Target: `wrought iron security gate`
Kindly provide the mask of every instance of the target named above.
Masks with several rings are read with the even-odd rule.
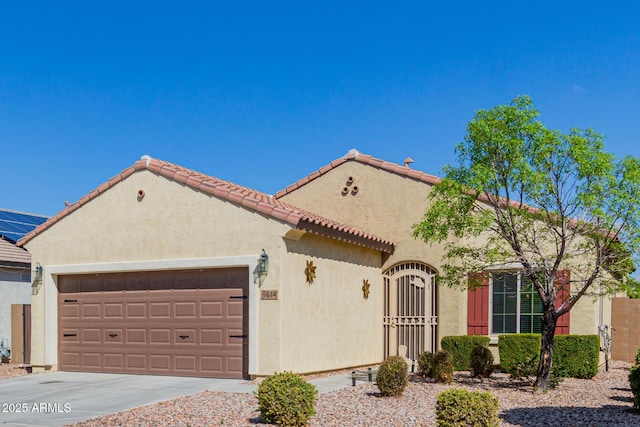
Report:
[[[383,274],[384,280],[384,315],[383,319],[384,335],[384,352],[385,358],[390,355],[397,355],[399,346],[407,346],[407,357],[413,360],[417,360],[419,354],[425,351],[435,351],[437,347],[437,288],[435,283],[436,271],[428,265],[416,262],[411,262],[394,266]]]

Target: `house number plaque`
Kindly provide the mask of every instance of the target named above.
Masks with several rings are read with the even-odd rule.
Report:
[[[261,300],[278,300],[278,290],[261,290]]]

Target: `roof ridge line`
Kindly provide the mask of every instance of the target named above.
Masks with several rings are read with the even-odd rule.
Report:
[[[354,161],[393,173],[423,182],[427,184],[434,185],[442,180],[440,177],[415,169],[368,155],[362,153],[355,149],[351,149],[348,153],[315,171],[293,183],[284,189],[277,192],[274,196],[277,199],[296,190],[342,164],[350,161]]]
[[[227,181],[166,161],[144,156],[131,166],[127,168],[58,213],[21,238],[16,244],[21,246],[60,220],[138,171],[145,170],[205,193],[261,213],[278,220],[283,221],[297,228],[302,220],[342,233],[353,236],[365,241],[373,242],[372,246],[384,246],[387,251],[395,245],[391,241],[359,229],[342,224],[330,219],[281,201],[275,197],[262,192]]]

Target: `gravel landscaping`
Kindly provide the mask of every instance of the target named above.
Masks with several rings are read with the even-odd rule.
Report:
[[[494,374],[493,379],[481,381],[472,378],[465,372],[456,373],[454,384],[442,385],[418,378],[413,378],[402,396],[397,398],[381,398],[375,384],[364,384],[320,395],[316,405],[317,414],[310,421],[309,426],[435,426],[436,394],[453,387],[463,387],[469,390],[491,391],[499,399],[504,426],[640,426],[640,415],[631,412],[633,399],[628,380],[630,364],[621,362],[613,362],[609,372],[601,371],[593,380],[566,379],[555,389],[543,394],[533,394],[531,386],[525,383],[512,381],[504,374]],[[83,427],[96,426],[248,426],[263,425],[259,415],[256,397],[250,394],[205,392],[87,421],[74,425]]]
[[[0,379],[12,378],[27,375],[30,373],[25,369],[9,363],[3,363],[0,367]]]

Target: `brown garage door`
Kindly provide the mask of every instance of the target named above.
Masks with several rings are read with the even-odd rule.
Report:
[[[59,293],[59,370],[74,371],[193,376],[224,378],[242,378],[248,375],[248,315],[247,294],[249,272],[247,268],[229,268],[224,269],[75,275],[61,276],[58,281]]]

